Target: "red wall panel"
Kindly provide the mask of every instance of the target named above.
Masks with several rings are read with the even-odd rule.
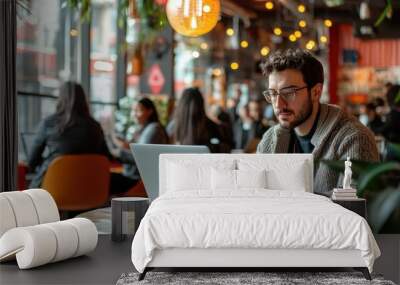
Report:
[[[338,43],[340,52],[344,49],[354,49],[358,51],[360,56],[358,64],[360,66],[384,67],[393,66],[400,66],[400,39],[385,39],[363,40],[353,37],[353,29],[351,25],[339,25],[339,39]]]

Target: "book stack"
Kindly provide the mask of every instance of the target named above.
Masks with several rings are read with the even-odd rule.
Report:
[[[335,188],[333,191],[332,198],[332,199],[337,200],[350,200],[357,199],[357,195],[356,194],[357,190],[352,188],[348,189]]]

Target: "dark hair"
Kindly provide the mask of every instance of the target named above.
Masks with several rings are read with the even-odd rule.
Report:
[[[202,95],[198,88],[186,88],[183,92],[175,111],[175,139],[181,144],[188,145],[208,143],[207,117],[205,111],[204,100]]]
[[[148,118],[147,123],[154,122],[159,122],[159,120],[158,113],[154,104],[152,100],[146,97],[142,98],[137,102],[137,103],[142,105],[145,109],[150,110],[152,111],[150,117]]]
[[[373,99],[372,102],[375,106],[376,107],[383,107],[385,106],[385,102],[382,98],[378,97],[377,97]]]
[[[374,102],[370,102],[365,105],[365,106],[367,110],[372,111],[376,111],[376,107],[377,107]]]
[[[78,117],[87,117],[91,118],[88,105],[84,91],[81,85],[74,82],[68,81],[61,86],[58,100],[56,108],[57,125],[58,127],[59,133],[63,133],[68,127],[70,127],[76,123]]]
[[[309,89],[313,87],[319,83],[323,84],[324,79],[323,68],[321,62],[311,55],[311,53],[301,49],[289,49],[285,51],[277,51],[269,56],[265,62],[261,67],[265,76],[269,76],[270,73],[277,71],[283,71],[287,69],[294,69],[299,71],[302,73],[303,79]]]
[[[397,97],[400,96],[400,85],[392,85],[389,89],[386,94],[386,96],[388,103],[391,108],[400,106],[400,98]]]

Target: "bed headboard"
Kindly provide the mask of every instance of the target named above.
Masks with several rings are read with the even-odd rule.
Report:
[[[159,194],[161,195],[167,191],[166,186],[168,169],[168,165],[170,162],[179,163],[189,163],[193,165],[204,166],[208,165],[212,166],[217,164],[221,161],[227,162],[231,161],[235,164],[235,169],[241,169],[245,168],[250,169],[259,169],[260,167],[272,170],[277,170],[282,179],[289,181],[298,179],[299,175],[304,178],[305,191],[313,193],[313,158],[312,154],[160,154],[159,165]],[[297,171],[286,171],[289,170],[293,170],[295,166]]]

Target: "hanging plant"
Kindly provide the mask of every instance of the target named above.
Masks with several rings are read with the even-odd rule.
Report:
[[[167,24],[167,19],[165,11],[165,5],[166,1],[158,0],[160,1],[146,0],[123,0],[119,2],[118,13],[118,27],[123,28],[129,19],[135,19],[137,23],[136,26],[140,26],[137,28],[138,34],[138,41],[142,43],[150,43],[155,37]],[[81,22],[90,21],[91,5],[92,5],[91,0],[64,0],[71,9],[78,9],[80,13]]]
[[[391,19],[392,15],[393,15],[393,11],[392,0],[387,0],[387,3],[383,11],[378,18],[374,25],[376,27],[380,25],[384,20],[386,18]]]

